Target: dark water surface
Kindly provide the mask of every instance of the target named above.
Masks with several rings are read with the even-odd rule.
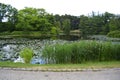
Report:
[[[23,48],[27,47],[31,48],[34,52],[34,56],[32,61],[30,62],[33,64],[38,63],[43,64],[44,62],[43,60],[42,62],[41,55],[42,51],[46,45],[53,45],[58,43],[62,44],[73,41],[77,41],[81,40],[81,37],[78,35],[71,35],[69,36],[63,35],[59,36],[56,37],[56,36],[41,38],[32,38],[34,37],[30,38],[32,37],[26,38],[0,38],[0,61],[6,61],[8,60],[12,61],[21,60],[21,58],[19,56],[20,52]],[[86,39],[94,40],[103,41],[111,41],[115,44],[120,44],[120,38],[109,38],[103,35],[98,35],[100,36],[93,35],[95,36],[90,36]]]

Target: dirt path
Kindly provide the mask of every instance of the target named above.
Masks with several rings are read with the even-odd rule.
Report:
[[[0,69],[0,80],[120,80],[120,69],[111,69],[100,71],[90,71],[74,72],[49,72],[33,71],[26,71],[14,70]]]

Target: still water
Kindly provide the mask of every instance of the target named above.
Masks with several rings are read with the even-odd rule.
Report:
[[[42,50],[43,50],[45,46],[49,45],[53,45],[58,43],[62,44],[70,42],[77,41],[81,40],[79,36],[66,36],[62,35],[64,36],[60,36],[57,38],[54,37],[45,39],[37,39],[31,38],[33,39],[29,38],[13,38],[7,39],[3,38],[5,39],[0,39],[0,61],[7,61],[9,60],[15,62],[24,62],[22,58],[19,56],[20,52],[22,49],[27,47],[32,49],[34,52],[34,56],[32,60],[31,61],[32,64],[42,64],[46,63],[42,60],[41,56]],[[89,37],[89,39],[96,40],[101,40],[102,38],[102,41],[110,41],[107,37],[103,36],[97,37],[99,36],[95,37],[97,36],[91,36],[93,37]],[[111,41],[115,44],[120,44],[120,39],[117,39],[117,41],[114,41],[112,38]]]

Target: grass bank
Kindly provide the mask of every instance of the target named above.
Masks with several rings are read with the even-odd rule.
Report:
[[[43,65],[39,64],[26,64],[20,63],[6,62],[0,62],[0,67],[4,67],[15,68],[25,68],[40,69],[94,69],[109,68],[120,68],[120,61],[105,61],[103,62],[88,62],[80,64],[41,64]]]
[[[45,33],[38,31],[15,31],[11,32],[4,32],[0,33],[0,38],[42,38],[40,39],[45,38],[50,36],[50,33]]]

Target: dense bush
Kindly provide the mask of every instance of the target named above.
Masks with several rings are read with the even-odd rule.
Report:
[[[79,41],[81,42],[76,42],[63,44],[59,44],[48,46],[47,45],[43,51],[42,55],[43,59],[47,62],[45,63],[57,63],[55,64],[64,63],[80,63],[88,61],[107,61],[116,60],[120,60],[120,51],[119,53],[120,48],[120,44],[113,44],[110,42],[105,42],[89,41]]]
[[[24,48],[20,53],[20,56],[24,59],[25,63],[30,63],[31,60],[33,56],[33,51],[32,50],[28,48]]]
[[[117,31],[112,31],[107,34],[107,36],[116,38],[120,38],[120,31],[116,30]]]

